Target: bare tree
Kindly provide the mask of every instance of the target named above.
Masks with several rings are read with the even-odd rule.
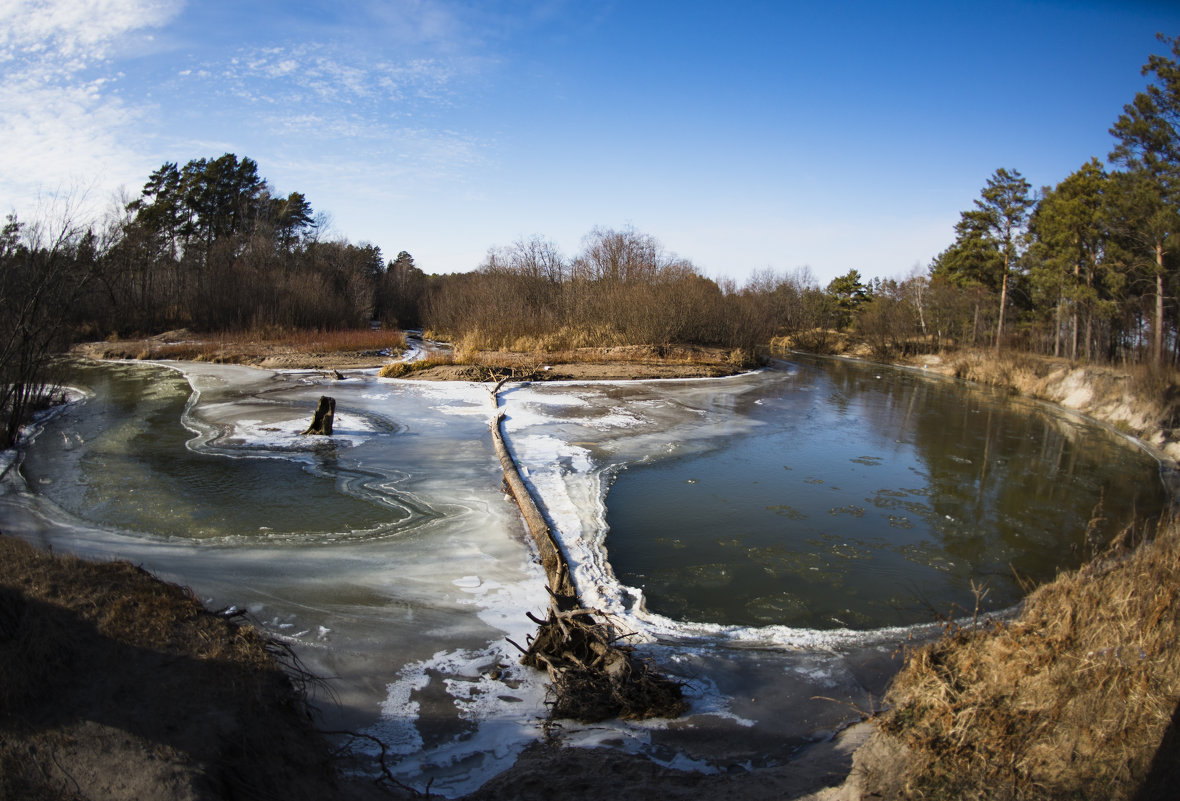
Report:
[[[98,275],[105,244],[88,228],[75,224],[68,201],[54,223],[40,222],[26,224],[19,221],[15,213],[9,215],[0,234],[0,413],[4,420],[0,432],[0,447],[7,448],[15,444],[22,426],[36,407],[52,390],[47,378],[51,357],[62,348],[79,303]]]

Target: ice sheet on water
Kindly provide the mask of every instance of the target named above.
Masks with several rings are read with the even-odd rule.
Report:
[[[309,374],[281,374],[231,366],[184,365],[193,392],[184,417],[199,439],[248,452],[272,451],[276,458],[299,459],[310,411],[320,394],[336,395],[339,456],[345,466],[363,457],[365,469],[387,476],[371,486],[406,492],[435,514],[394,542],[284,543],[291,549],[249,548],[229,542],[206,548],[125,538],[109,531],[71,537],[71,541],[134,559],[225,600],[250,605],[330,676],[360,674],[344,692],[349,704],[371,705],[381,718],[368,729],[400,757],[394,775],[412,785],[434,776],[433,792],[449,796],[466,794],[509,765],[526,745],[543,737],[545,675],[522,667],[509,638],[523,644],[534,629],[524,612],[544,613],[548,600],[540,567],[530,559],[517,513],[506,504],[486,433],[493,411],[487,384],[387,380],[368,374],[335,384]],[[681,449],[754,424],[731,412],[732,398],[744,391],[742,379],[668,384],[536,385],[510,388],[501,398],[509,441],[564,546],[587,604],[614,616],[641,650],[687,684],[691,730],[701,720],[719,721],[740,730],[761,728],[782,706],[754,707],[747,697],[752,668],[767,688],[787,673],[799,649],[839,649],[868,635],[794,630],[781,627],[741,628],[672,620],[646,611],[641,590],[620,585],[605,555],[605,498],[612,476],[631,462]],[[670,744],[667,722],[619,723],[563,727],[570,744],[624,748],[682,768],[713,771],[708,759]],[[855,682],[836,671],[846,690]],[[366,687],[377,683],[379,698]]]
[[[325,445],[342,446],[353,446],[361,444],[371,438],[377,430],[372,421],[361,416],[347,413],[335,415],[332,436],[303,434],[311,420],[305,416],[269,421],[258,419],[236,419],[229,430],[217,439],[219,446],[235,445],[254,450],[285,451],[294,452],[315,450]]]
[[[471,792],[496,774],[510,767],[521,750],[542,735],[541,724],[545,714],[545,687],[540,674],[519,664],[518,654],[505,643],[496,642],[483,649],[440,652],[427,659],[403,667],[396,681],[389,683],[381,721],[368,731],[387,745],[391,753],[401,757],[392,768],[393,776],[411,787],[430,781],[431,792],[451,798]],[[422,732],[427,731],[432,741],[428,748]],[[435,693],[426,692],[436,683]]]

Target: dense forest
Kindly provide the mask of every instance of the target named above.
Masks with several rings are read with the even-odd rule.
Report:
[[[1106,164],[1094,157],[1056,185],[1035,191],[1016,169],[1002,168],[987,178],[973,207],[962,212],[948,247],[923,271],[904,277],[865,279],[856,267],[822,287],[805,267],[790,273],[757,271],[743,284],[709,278],[688,261],[669,255],[655,238],[634,229],[592,228],[572,257],[539,236],[494,249],[470,273],[427,275],[404,250],[388,261],[377,247],[324,238],[320,220],[303,193],[276,194],[252,160],[231,154],[163,165],[149,176],[139,196],[102,223],[79,221],[66,212],[28,223],[10,212],[0,236],[0,448],[14,442],[20,421],[44,391],[43,367],[72,340],[149,334],[182,327],[204,332],[271,332],[365,328],[377,321],[388,327],[423,328],[470,348],[530,350],[625,344],[696,344],[751,350],[778,338],[802,349],[824,350],[838,331],[858,336],[881,358],[966,345],[1009,348],[1091,362],[1146,364],[1160,371],[1180,364],[1180,324],[1176,300],[1180,286],[1180,39],[1161,37],[1171,55],[1150,57],[1142,72],[1149,80],[1110,128],[1115,144]]]

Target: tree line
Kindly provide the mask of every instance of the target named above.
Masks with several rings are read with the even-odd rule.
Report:
[[[202,332],[244,332],[278,334],[295,329],[341,329],[366,327],[376,318],[394,325],[418,325],[418,298],[425,279],[407,252],[386,264],[378,247],[321,237],[322,221],[302,193],[277,194],[261,176],[253,159],[228,155],[165,164],[151,174],[138,197],[119,204],[117,213],[100,223],[80,223],[68,204],[29,223],[10,212],[0,234],[0,448],[12,445],[29,411],[44,400],[51,356],[64,350],[72,341],[152,334],[183,327]]]
[[[931,280],[944,280],[972,297],[972,342],[981,338],[981,327],[995,326],[990,338],[997,347],[1009,341],[1028,349],[1074,359],[1147,361],[1156,368],[1176,364],[1180,355],[1176,302],[1178,285],[1176,240],[1180,224],[1180,39],[1160,35],[1159,40],[1170,47],[1170,56],[1152,55],[1142,70],[1150,83],[1128,103],[1109,131],[1117,142],[1109,155],[1112,171],[1094,157],[1054,187],[1044,187],[1036,198],[1019,172],[1000,168],[989,178],[974,208],[961,214],[954,242],[931,264]]]
[[[323,220],[301,192],[276,193],[252,160],[231,154],[163,165],[149,176],[138,197],[118,204],[118,213],[101,223],[81,224],[65,209],[53,220],[22,221],[11,212],[0,234],[0,447],[10,445],[28,409],[43,391],[43,366],[72,339],[151,334],[184,326],[202,332],[272,332],[369,326],[421,327],[471,348],[546,349],[627,344],[699,344],[752,351],[774,339],[807,350],[830,350],[841,332],[860,337],[881,357],[967,345],[1014,348],[1078,360],[1151,364],[1158,369],[1179,364],[1177,238],[1180,229],[1180,38],[1161,37],[1171,54],[1151,56],[1142,70],[1149,82],[1114,121],[1110,168],[1094,157],[1056,185],[1034,192],[1018,170],[1001,168],[988,178],[972,208],[962,212],[951,243],[924,269],[906,277],[864,279],[856,268],[822,286],[805,267],[789,273],[758,270],[741,285],[730,279],[715,280],[636,229],[592,228],[571,257],[539,235],[491,251],[470,273],[428,276],[405,250],[387,261],[378,247],[325,237]]]
[[[755,273],[742,287],[705,277],[688,261],[667,256],[657,241],[634,230],[593,229],[584,240],[582,253],[566,260],[551,243],[537,237],[492,251],[476,272],[440,281],[427,296],[422,318],[442,331],[482,347],[527,347],[529,343],[588,344],[673,341],[747,348],[778,336],[800,347],[822,350],[832,345],[834,332],[848,330],[862,337],[879,356],[964,345],[1012,348],[1076,360],[1112,363],[1146,363],[1157,369],[1180,364],[1178,237],[1180,233],[1180,39],[1160,36],[1170,55],[1152,55],[1142,70],[1149,84],[1127,104],[1110,129],[1115,142],[1107,168],[1095,156],[1055,186],[1034,190],[1017,169],[999,168],[988,178],[972,208],[961,213],[951,244],[922,272],[903,278],[864,280],[855,268],[821,288],[805,269],[791,274]]]

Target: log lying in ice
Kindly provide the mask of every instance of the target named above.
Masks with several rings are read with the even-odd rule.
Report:
[[[637,719],[680,716],[686,709],[681,684],[659,674],[622,641],[626,638],[605,615],[582,606],[565,556],[524,480],[503,438],[503,412],[498,409],[498,392],[504,383],[502,379],[491,392],[497,411],[492,426],[493,439],[508,488],[519,507],[540,554],[548,579],[551,601],[547,619],[528,616],[540,626],[535,637],[530,637],[527,649],[513,643],[523,653],[522,664],[548,671],[551,684],[551,716],[591,722],[612,718]]]
[[[524,482],[513,458],[507,448],[503,438],[502,429],[504,414],[498,410],[493,426],[493,437],[495,448],[501,464],[506,484],[520,509],[532,537],[540,554],[542,563],[549,581],[549,589],[558,607],[562,609],[572,609],[578,605],[577,589],[569,572],[568,564],[548,524]]]

